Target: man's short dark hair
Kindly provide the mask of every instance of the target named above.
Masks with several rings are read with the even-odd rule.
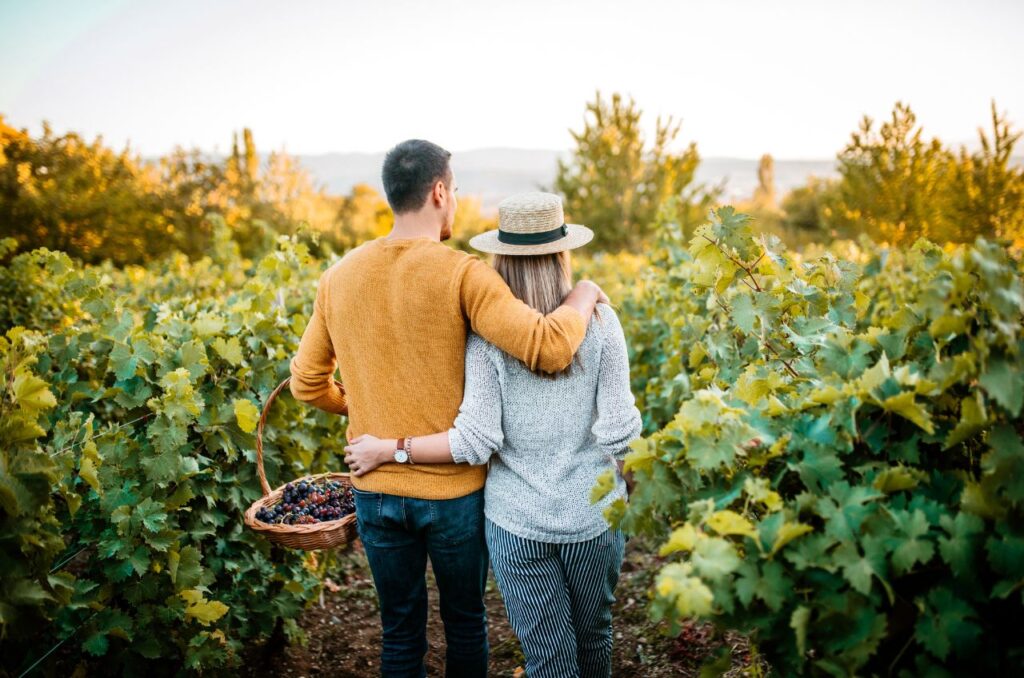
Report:
[[[430,191],[437,181],[444,181],[446,186],[450,186],[452,176],[449,163],[451,153],[437,145],[426,140],[412,139],[400,143],[390,150],[385,157],[382,172],[382,179],[387,201],[395,214],[416,211],[423,207]]]

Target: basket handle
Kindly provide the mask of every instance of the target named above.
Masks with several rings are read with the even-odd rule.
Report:
[[[256,443],[257,463],[257,472],[262,486],[263,496],[270,494],[271,490],[266,478],[263,459],[263,444],[262,439],[264,426],[272,404],[279,393],[287,387],[292,377],[287,377],[271,392],[264,405],[257,425],[255,443]],[[344,385],[340,382],[334,379],[334,384],[344,393]]]

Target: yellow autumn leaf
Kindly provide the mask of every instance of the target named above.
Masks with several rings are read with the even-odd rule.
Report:
[[[934,430],[930,415],[919,403],[915,402],[915,393],[908,391],[886,398],[881,404],[884,409],[899,415],[913,422],[930,435]]]
[[[894,466],[884,470],[876,476],[872,484],[874,488],[882,492],[889,493],[915,488],[921,482],[927,479],[927,475],[922,470],[903,466]]]
[[[889,363],[886,354],[882,353],[881,357],[877,364],[864,372],[857,383],[859,390],[863,393],[870,392],[882,384],[891,375]]]
[[[978,391],[961,400],[961,416],[957,425],[949,434],[944,443],[944,449],[948,449],[966,440],[981,431],[989,421],[983,398]]]
[[[795,539],[809,532],[813,531],[813,528],[809,525],[798,522],[785,522],[779,529],[768,557],[773,556],[784,546]]]
[[[168,552],[167,562],[168,560],[168,572],[172,583],[176,583],[176,577],[178,568],[180,561],[180,553],[175,549],[173,549]]]
[[[827,385],[812,392],[808,397],[809,400],[819,404],[830,405],[841,398],[845,395],[841,390],[832,385]]]
[[[222,617],[229,610],[228,606],[218,601],[207,601],[200,590],[193,589],[183,591],[179,594],[188,604],[185,610],[185,618],[197,621],[204,626]]]
[[[692,576],[693,568],[687,563],[672,563],[663,567],[656,580],[655,589],[658,596],[670,600],[673,604],[681,617],[700,616],[710,614],[712,609],[713,594],[700,578]]]
[[[616,473],[613,469],[609,469],[597,477],[595,484],[591,489],[590,500],[590,504],[596,504],[613,491],[615,490],[617,483]]]
[[[674,530],[671,534],[667,542],[663,544],[659,551],[659,555],[664,556],[677,552],[692,550],[697,542],[706,536],[701,532],[697,531],[691,524],[687,523],[681,527]]]
[[[244,432],[249,433],[253,432],[256,428],[260,414],[255,405],[247,399],[234,399],[234,411],[238,425]]]
[[[929,333],[932,337],[941,338],[954,334],[961,334],[966,332],[970,318],[970,316],[959,311],[936,317],[929,325]]]
[[[199,313],[193,323],[193,328],[198,336],[203,337],[214,335],[222,331],[226,321],[209,311],[204,311]]]
[[[755,406],[766,396],[771,393],[771,388],[767,380],[757,378],[748,371],[741,376],[733,388],[733,394],[741,400],[750,405]]]
[[[690,349],[688,357],[688,365],[690,369],[696,369],[707,355],[707,353],[700,341],[693,343]]]
[[[734,511],[728,510],[714,512],[706,521],[708,526],[720,535],[743,535],[756,538],[757,533],[754,527],[749,520]]]
[[[14,371],[13,388],[13,396],[18,405],[27,410],[36,411],[52,408],[56,405],[56,399],[52,392],[48,389],[48,385],[45,381],[34,375],[23,365],[19,365]]]
[[[770,488],[768,480],[764,478],[747,478],[744,483],[744,492],[749,496],[752,501],[762,503],[769,512],[774,512],[782,509],[784,504],[780,495]]]
[[[768,398],[766,410],[767,414],[771,416],[778,416],[787,412],[789,410],[784,403],[775,396],[773,395]]]
[[[654,444],[644,438],[640,438],[629,444],[630,451],[626,456],[624,466],[624,471],[629,472],[639,470],[650,471],[656,458],[656,449]]]
[[[232,337],[226,341],[222,338],[218,337],[213,341],[212,345],[215,351],[223,358],[233,365],[237,366],[241,363],[243,358],[241,346],[238,337]]]
[[[82,457],[82,464],[78,470],[79,477],[89,483],[90,488],[96,491],[96,495],[102,495],[103,491],[102,487],[99,483],[99,478],[96,474],[96,466],[91,457]]]

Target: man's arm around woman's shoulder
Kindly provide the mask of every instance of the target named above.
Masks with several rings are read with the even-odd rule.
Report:
[[[607,300],[599,286],[590,281],[580,281],[559,308],[545,316],[515,297],[497,271],[477,257],[467,255],[457,278],[459,287],[458,291],[461,308],[474,332],[510,355],[521,360],[531,368],[549,372],[558,372],[569,365],[585,336],[588,320],[598,302]]]

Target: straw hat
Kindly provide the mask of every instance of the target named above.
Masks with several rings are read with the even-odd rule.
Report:
[[[499,204],[499,228],[477,235],[469,241],[470,246],[481,251],[496,254],[519,256],[547,254],[577,248],[589,242],[593,237],[593,232],[585,226],[565,223],[561,197],[550,193],[530,192],[510,196]]]

